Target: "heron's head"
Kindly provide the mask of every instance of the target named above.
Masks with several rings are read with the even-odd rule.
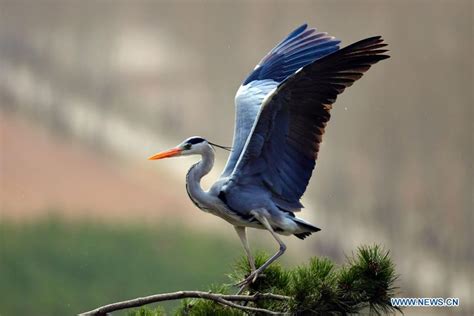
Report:
[[[194,136],[185,140],[177,146],[166,151],[161,152],[154,155],[148,158],[150,160],[155,160],[172,157],[183,156],[196,154],[200,154],[206,149],[210,148],[209,142],[203,138],[198,136]]]

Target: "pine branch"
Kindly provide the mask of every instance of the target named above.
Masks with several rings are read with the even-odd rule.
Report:
[[[234,308],[247,311],[258,312],[270,315],[281,315],[281,313],[274,312],[266,309],[236,304],[235,302],[255,302],[268,299],[284,301],[290,299],[290,297],[286,296],[269,293],[258,293],[251,295],[232,295],[218,294],[209,292],[197,291],[179,291],[177,292],[158,294],[109,304],[84,313],[79,314],[79,316],[103,316],[111,312],[130,308],[143,306],[152,303],[187,298],[196,298],[209,300]]]

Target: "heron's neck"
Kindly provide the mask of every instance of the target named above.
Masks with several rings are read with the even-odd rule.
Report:
[[[207,146],[201,154],[202,160],[192,166],[189,170],[186,177],[186,187],[189,195],[193,202],[199,206],[205,206],[209,200],[208,193],[203,190],[200,183],[201,179],[210,172],[214,164],[214,152],[211,146]]]

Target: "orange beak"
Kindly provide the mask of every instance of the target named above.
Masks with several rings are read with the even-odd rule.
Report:
[[[149,157],[148,160],[158,160],[160,159],[172,157],[177,155],[182,152],[182,149],[181,149],[177,147],[166,151],[161,152]]]

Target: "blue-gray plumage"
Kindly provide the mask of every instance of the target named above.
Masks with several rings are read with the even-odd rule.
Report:
[[[303,25],[290,34],[264,57],[239,88],[235,97],[236,117],[233,146],[224,170],[219,178],[209,191],[203,191],[200,185],[201,178],[211,171],[214,161],[214,146],[221,147],[200,137],[188,138],[176,147],[149,158],[153,159],[196,154],[201,155],[202,160],[192,166],[187,175],[186,188],[189,196],[195,205],[204,211],[217,215],[233,225],[241,240],[253,271],[241,284],[240,292],[285,251],[286,247],[277,234],[294,235],[302,239],[320,229],[294,215],[303,207],[300,200],[306,189],[314,168],[325,127],[330,118],[330,110],[338,95],[357,80],[374,64],[381,60],[388,58],[382,38],[378,36],[365,39],[339,50],[339,40]],[[246,226],[268,230],[280,245],[279,251],[256,270],[246,237]]]

